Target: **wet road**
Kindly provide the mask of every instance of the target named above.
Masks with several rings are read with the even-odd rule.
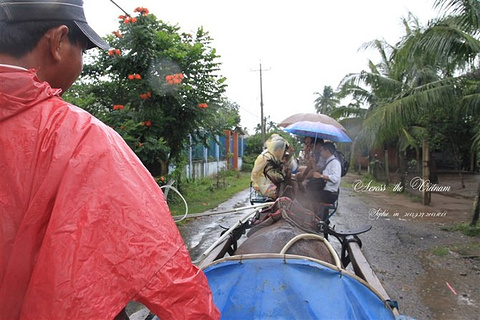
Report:
[[[232,226],[251,212],[252,209],[229,213],[220,213],[223,211],[227,211],[233,208],[240,208],[250,206],[249,197],[249,190],[247,189],[235,195],[230,199],[213,210],[205,212],[201,214],[213,214],[190,219],[186,222],[178,225],[179,230],[191,255],[192,260],[194,261],[217,240],[223,230]],[[361,226],[373,224],[369,218],[368,213],[369,209],[365,205],[357,203],[353,205],[350,200],[351,196],[348,192],[342,192],[339,201],[340,204],[337,213],[331,218],[332,224],[337,229],[354,229]],[[340,247],[335,239],[330,239],[337,252]],[[370,238],[368,234],[363,234],[360,238]],[[342,214],[342,212],[349,212],[349,214]]]
[[[427,278],[419,251],[431,250],[431,243],[438,238],[457,237],[451,241],[462,241],[457,235],[439,230],[430,224],[418,222],[414,223],[401,217],[395,218],[391,214],[386,216],[385,211],[392,210],[385,207],[392,202],[388,197],[382,201],[374,197],[355,192],[352,188],[342,188],[340,195],[338,212],[331,218],[332,223],[337,229],[352,229],[367,225],[372,225],[372,229],[367,233],[360,235],[363,245],[362,250],[370,264],[392,299],[398,301],[401,313],[419,319],[448,319],[436,316],[435,310],[430,310],[425,303],[426,284],[436,282],[435,278]],[[219,237],[222,230],[221,226],[228,228],[245,216],[249,211],[215,215],[192,219],[183,225],[179,225],[179,229],[194,261]],[[247,189],[214,210],[217,212],[250,205]],[[446,292],[429,292],[429,298],[434,299],[445,299]],[[395,203],[395,209],[399,211],[409,210],[409,203]],[[451,305],[443,304],[444,309],[459,310],[459,304],[452,299]],[[332,244],[337,251],[339,246],[335,239],[331,239]],[[474,319],[461,316],[457,319]]]
[[[205,212],[206,213],[210,212],[215,215],[204,216],[190,219],[185,223],[179,224],[178,228],[190,253],[191,258],[194,261],[220,237],[222,231],[231,227],[250,212],[252,212],[252,209],[220,214],[216,214],[216,213],[230,210],[234,208],[240,208],[250,206],[249,197],[249,190],[247,189],[235,195],[226,202],[223,203],[213,210]]]

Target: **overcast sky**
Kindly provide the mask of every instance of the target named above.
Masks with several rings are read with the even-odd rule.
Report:
[[[255,0],[232,1],[224,0],[180,0],[170,1],[148,0],[116,0],[115,2],[132,15],[137,6],[146,7],[161,20],[170,24],[177,24],[184,32],[193,33],[201,26],[213,37],[213,47],[217,49],[222,67],[221,74],[226,77],[228,86],[226,96],[240,106],[241,126],[252,130],[260,121],[260,79],[258,70],[261,62],[263,71],[263,89],[264,115],[277,123],[292,114],[299,112],[314,112],[315,92],[322,92],[324,86],[329,85],[335,89],[345,75],[367,69],[368,59],[379,61],[374,51],[358,51],[362,44],[375,39],[383,39],[394,45],[404,33],[400,20],[411,12],[425,25],[429,19],[438,16],[433,7],[433,0],[340,0],[330,1],[308,0],[291,1]],[[123,13],[108,0],[84,0],[85,12],[89,23],[102,37],[118,29],[118,15]]]

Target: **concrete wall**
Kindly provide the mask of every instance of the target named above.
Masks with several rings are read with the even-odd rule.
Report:
[[[227,166],[226,160],[214,161],[207,162],[203,160],[199,160],[197,161],[192,161],[186,168],[186,172],[187,177],[195,179],[212,176],[216,174],[222,170],[226,170]],[[239,171],[241,170],[242,164],[242,158],[238,158]]]

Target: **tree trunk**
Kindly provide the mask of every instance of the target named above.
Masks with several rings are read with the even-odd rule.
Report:
[[[429,177],[430,183],[434,184],[438,184],[439,182],[438,174],[437,170],[436,163],[435,159],[432,153],[430,151],[430,173]]]
[[[473,215],[472,220],[470,224],[471,227],[475,227],[476,226],[479,219],[479,214],[480,208],[479,210],[480,194],[480,182],[479,182],[477,190],[477,194],[473,205]]]
[[[425,139],[423,142],[422,159],[423,157],[423,180],[426,181],[429,179],[430,175],[430,154],[428,142]],[[426,205],[430,205],[431,199],[431,193],[426,190],[426,188],[423,188],[423,204]]]
[[[406,188],[406,170],[407,172],[406,165],[406,151],[400,151],[399,154],[400,172],[400,186],[402,187],[401,189],[403,192]]]

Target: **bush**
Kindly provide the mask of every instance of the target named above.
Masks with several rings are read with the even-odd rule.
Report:
[[[243,157],[242,168],[241,172],[251,172],[253,168],[254,163],[256,158],[256,156],[251,155],[247,155]]]

